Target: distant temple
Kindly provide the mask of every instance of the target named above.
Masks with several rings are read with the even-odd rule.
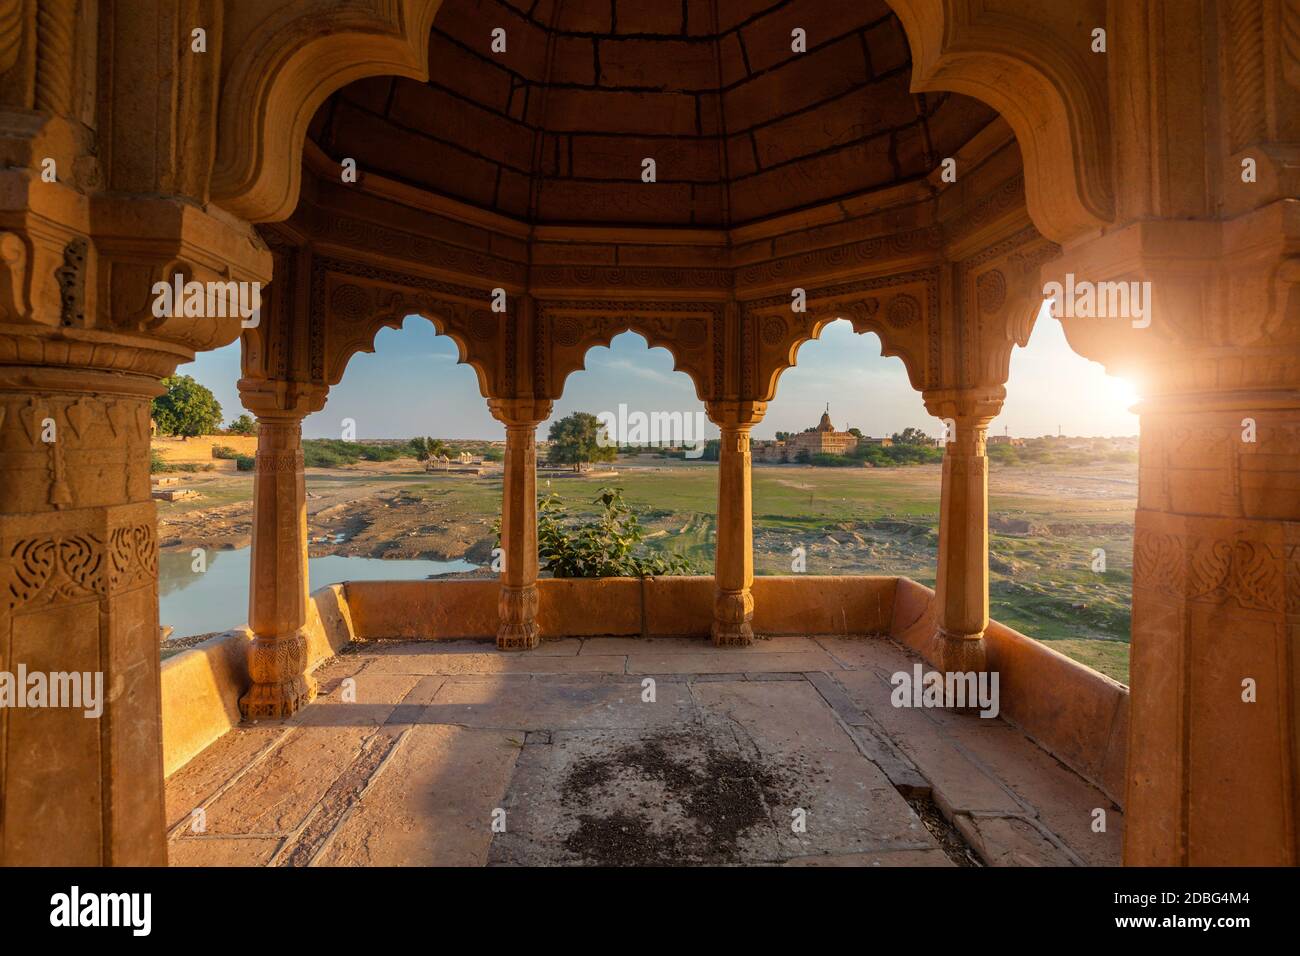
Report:
[[[787,439],[752,443],[753,461],[775,463],[804,461],[819,454],[844,455],[863,442],[885,446],[893,445],[890,438],[875,439],[861,436],[849,431],[837,431],[830,418],[828,405],[817,426],[810,428]]]

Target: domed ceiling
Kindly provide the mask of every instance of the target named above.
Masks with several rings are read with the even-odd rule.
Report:
[[[314,118],[309,135],[331,158],[355,158],[360,169],[525,221],[542,224],[732,227],[925,176],[995,117],[978,101],[952,94],[911,94],[909,48],[900,25],[883,0],[444,0],[430,39],[430,81],[372,77],[334,93]],[[506,52],[492,53],[492,29],[505,29]],[[645,158],[655,159],[657,182],[641,182]],[[806,52],[792,51],[792,30],[806,30]]]

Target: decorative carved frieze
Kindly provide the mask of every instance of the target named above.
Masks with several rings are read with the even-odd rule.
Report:
[[[68,603],[107,596],[155,583],[157,571],[157,544],[154,524],[150,522],[114,528],[105,536],[86,532],[23,536],[7,546],[0,560],[0,600],[6,601],[10,610],[18,612],[31,606]]]
[[[1296,604],[1294,546],[1289,547],[1291,554],[1270,543],[1242,537],[1230,540],[1196,535],[1156,531],[1139,527],[1134,537],[1134,588],[1158,594],[1170,600],[1223,606],[1228,605],[1252,611],[1283,613]],[[1284,587],[1289,572],[1292,576],[1290,588]]]

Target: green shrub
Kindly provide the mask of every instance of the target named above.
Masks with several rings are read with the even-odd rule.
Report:
[[[579,522],[569,517],[558,495],[550,493],[538,503],[538,550],[542,568],[557,577],[633,577],[696,573],[696,568],[687,558],[673,553],[651,554],[637,553],[645,532],[638,519],[624,501],[621,488],[603,487],[593,502],[602,506],[596,519]]]
[[[235,455],[236,467],[238,471],[253,471],[255,467],[255,457],[244,455]]]
[[[213,446],[211,453],[214,459],[225,460],[237,459],[240,455],[234,449],[228,446],[220,445],[222,446]]]

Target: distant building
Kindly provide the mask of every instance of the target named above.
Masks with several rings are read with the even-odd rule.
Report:
[[[820,454],[843,455],[857,447],[861,443],[875,444],[885,446],[892,445],[892,439],[860,437],[852,432],[836,430],[830,418],[829,405],[817,425],[787,439],[752,443],[751,452],[755,461],[774,463],[798,461],[802,458]]]
[[[1006,445],[1015,447],[1024,446],[1025,442],[1024,439],[1009,436],[1010,435],[993,435],[988,437],[987,442],[988,445]]]

